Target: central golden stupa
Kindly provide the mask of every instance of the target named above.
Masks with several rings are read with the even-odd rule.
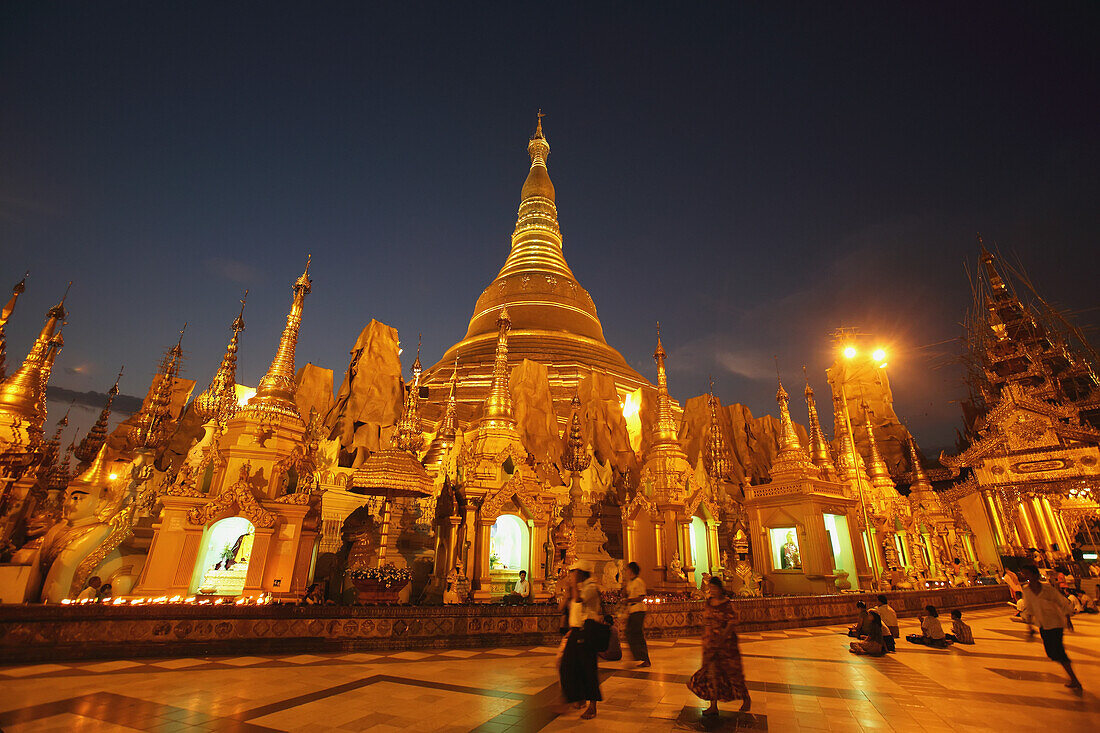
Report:
[[[478,298],[465,338],[449,348],[440,361],[425,372],[422,384],[440,391],[448,388],[457,359],[458,376],[457,407],[465,420],[474,414],[489,393],[493,371],[498,319],[502,307],[507,307],[512,323],[508,357],[512,364],[526,358],[547,366],[551,393],[562,419],[578,383],[592,372],[603,373],[613,380],[620,397],[641,387],[653,389],[652,384],[627,364],[620,353],[607,344],[592,296],[579,283],[564,258],[553,185],[545,164],[551,148],[543,134],[540,114],[536,130],[527,147],[531,160],[530,169],[521,191],[521,199],[509,254],[500,272]]]

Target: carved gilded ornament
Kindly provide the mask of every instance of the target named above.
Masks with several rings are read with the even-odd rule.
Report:
[[[247,462],[241,466],[238,481],[224,488],[219,495],[202,506],[192,509],[188,514],[188,519],[191,524],[204,525],[225,514],[234,513],[248,519],[255,527],[266,528],[274,527],[276,516],[260,505],[255,496],[250,480],[251,465]]]
[[[641,492],[637,492],[634,496],[631,501],[622,507],[622,517],[624,520],[636,518],[640,512],[644,511],[648,515],[650,519],[658,519],[658,510],[655,504]]]

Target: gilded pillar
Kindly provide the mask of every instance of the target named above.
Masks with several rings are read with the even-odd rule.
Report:
[[[1059,546],[1060,552],[1068,552],[1069,544],[1066,534],[1061,526],[1056,513],[1050,503],[1048,498],[1044,496],[1038,499],[1050,526],[1054,537]]]
[[[656,553],[656,561],[657,569],[663,569],[667,566],[667,562],[664,541],[664,521],[654,520],[653,525]]]
[[[1017,514],[1023,530],[1024,539],[1028,546],[1037,548],[1042,545],[1039,535],[1033,526],[1029,517],[1030,511],[1026,502],[1021,502],[1018,507]]]
[[[690,575],[695,569],[696,565],[696,559],[692,551],[691,538],[691,526],[690,522],[686,522],[678,521],[678,549],[685,572]]]
[[[1009,542],[1002,523],[1000,513],[991,490],[983,490],[981,494],[983,498],[983,503],[991,526],[993,530],[995,542],[1000,547],[1008,546]]]
[[[1040,499],[1036,496],[1032,496],[1028,502],[1035,518],[1037,526],[1042,536],[1046,549],[1051,550],[1053,545],[1056,541],[1054,538],[1052,529],[1048,524]]]

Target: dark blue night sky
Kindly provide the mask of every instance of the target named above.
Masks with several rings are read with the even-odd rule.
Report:
[[[312,252],[314,289],[307,302],[298,357],[343,372],[351,344],[372,316],[398,328],[407,344],[423,331],[427,364],[463,335],[476,298],[504,262],[528,160],[524,147],[542,107],[567,259],[597,303],[607,338],[641,372],[652,377],[653,322],[659,319],[670,356],[671,389],[679,400],[703,392],[711,372],[722,400],[775,412],[773,353],[796,386],[807,362],[820,389],[832,353],[828,333],[838,325],[858,326],[892,345],[891,370],[897,410],[927,446],[946,445],[958,424],[962,374],[947,361],[970,299],[964,268],[979,230],[1007,256],[1021,258],[1044,295],[1096,326],[1100,217],[1100,16],[1095,3],[944,4],[707,3],[541,4],[10,2],[0,12],[0,293],[30,268],[27,292],[8,328],[9,361],[22,358],[46,311],[72,278],[69,326],[53,383],[67,388],[105,391],[124,361],[123,393],[142,394],[164,349],[188,321],[186,375],[205,385],[218,364],[242,289],[250,289],[238,380],[254,385],[270,361],[290,299],[290,285]]]

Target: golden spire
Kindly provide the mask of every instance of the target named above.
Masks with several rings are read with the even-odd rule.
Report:
[[[233,332],[220,365],[207,389],[194,399],[194,409],[204,423],[212,420],[222,424],[228,421],[238,410],[235,381],[239,335],[245,328],[243,313],[248,292],[246,289],[240,301],[241,307],[240,312],[231,326]]]
[[[176,345],[170,349],[162,360],[158,373],[159,379],[151,397],[147,400],[134,418],[134,426],[129,433],[129,441],[135,449],[146,448],[158,449],[170,435],[170,430],[172,426],[171,403],[174,385],[179,372],[182,355],[182,339],[186,329],[185,323]]]
[[[64,454],[64,458],[57,463],[50,471],[47,478],[47,489],[53,491],[63,491],[71,478],[71,457],[74,451],[75,443],[75,436],[73,441],[71,441]]]
[[[55,434],[47,441],[44,447],[42,461],[40,466],[51,472],[53,468],[60,456],[60,449],[61,435],[69,423],[68,417],[72,406],[71,404],[64,415],[56,424]]]
[[[531,161],[530,171],[522,188],[516,226],[512,238],[511,251],[497,278],[521,272],[532,270],[575,279],[563,255],[561,234],[557,216],[555,188],[549,176],[546,163],[551,148],[543,134],[542,125],[543,112],[538,113],[536,133],[529,141],[528,150]]]
[[[781,428],[779,438],[779,448],[770,472],[773,477],[793,475],[807,475],[813,466],[806,451],[802,447],[789,412],[789,395],[783,386],[779,376],[778,363],[776,358],[777,378],[778,386],[776,397],[780,412]]]
[[[19,370],[0,385],[0,413],[7,413],[26,419],[32,419],[37,412],[40,392],[44,389],[42,377],[47,356],[51,349],[51,343],[59,323],[63,322],[67,314],[63,304],[68,293],[68,287],[61,301],[47,312],[45,324]]]
[[[568,439],[566,449],[562,458],[562,466],[571,473],[580,473],[587,469],[591,462],[591,457],[585,449],[580,420],[581,402],[578,395],[574,394],[571,400],[571,408],[572,412]],[[572,488],[576,487],[578,498],[581,492],[579,482],[574,481],[569,494],[573,494]]]
[[[807,405],[811,450],[811,459],[814,465],[821,469],[824,477],[829,478],[836,478],[836,469],[833,463],[831,454],[821,426],[812,388],[809,381],[805,364],[803,370],[806,376],[805,399]]]
[[[858,482],[862,473],[862,480],[869,482],[862,457],[856,448],[854,437],[847,428],[848,422],[845,414],[846,406],[841,392],[834,389],[833,399],[834,415],[834,431],[836,439],[840,444],[836,464],[839,477],[845,481]]]
[[[868,436],[871,463],[869,470],[872,484],[878,489],[897,489],[890,475],[889,471],[879,450],[874,433],[870,410],[865,400],[862,405]]]
[[[295,353],[305,296],[311,292],[311,281],[308,276],[311,256],[309,256],[303,273],[293,285],[293,302],[275,355],[270,367],[258,385],[256,393],[243,408],[242,414],[252,414],[258,417],[270,417],[289,420],[300,425],[305,425],[295,402]]]
[[[665,360],[667,356],[662,343],[658,321],[657,326],[657,344],[653,357],[657,365],[657,384],[658,390],[656,419],[652,434],[652,446],[673,445],[679,448],[676,427],[673,416],[668,388]]]
[[[19,296],[25,291],[25,281],[29,274],[28,270],[24,276],[13,288],[12,295],[10,299],[0,312],[0,382],[5,378],[5,327],[14,309]]]
[[[47,414],[47,389],[53,366],[57,357],[64,345],[62,330],[64,326],[64,320],[56,333],[50,340],[44,361],[41,369],[40,386],[37,397],[37,407],[33,416],[28,421],[28,432],[33,443],[39,443],[43,435],[44,427]]]
[[[933,491],[933,488],[923,468],[918,451],[911,433],[908,438],[908,445],[912,466],[913,480],[910,490],[911,497],[913,492],[922,490]]]
[[[709,384],[708,403],[710,415],[709,432],[704,452],[704,464],[708,474],[712,480],[716,484],[729,474],[729,464],[728,453],[718,414],[719,403],[713,392],[713,378],[709,378]]]
[[[113,386],[107,393],[108,398],[95,424],[91,427],[74,452],[78,460],[83,463],[87,463],[93,460],[106,440],[108,423],[114,398],[119,394],[118,386],[124,369],[123,365]]]
[[[456,357],[450,385],[449,395],[445,407],[444,413],[434,437],[423,459],[425,467],[437,467],[445,454],[455,445],[457,430],[457,405],[456,398],[458,361]]]
[[[492,382],[489,394],[486,400],[483,421],[488,427],[501,426],[509,426],[514,427],[515,423],[512,407],[509,382],[510,374],[507,361],[508,345],[508,337],[511,325],[507,307],[503,307],[497,320],[498,334]]]
[[[419,385],[421,373],[420,350],[420,338],[418,334],[418,346],[417,355],[412,368],[413,378],[405,396],[402,414],[397,423],[394,441],[395,447],[415,455],[422,448],[424,443],[422,426],[419,411]]]

